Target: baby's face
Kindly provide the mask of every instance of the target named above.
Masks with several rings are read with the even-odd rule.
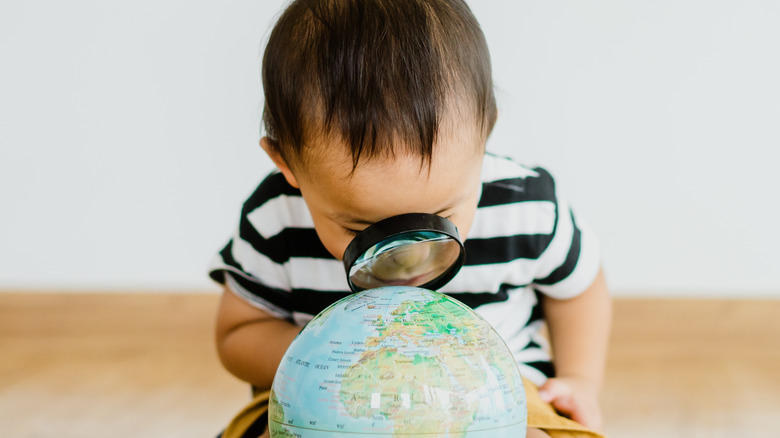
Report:
[[[317,233],[327,250],[337,259],[342,260],[346,248],[358,232],[378,221],[404,213],[431,213],[447,218],[457,226],[461,238],[465,240],[471,227],[481,193],[481,170],[485,140],[465,130],[448,135],[441,135],[435,147],[430,169],[421,165],[421,157],[400,155],[393,158],[375,158],[361,161],[353,175],[351,156],[346,148],[331,148],[327,154],[317,154],[309,160],[305,170],[295,171],[295,183],[300,189],[310,211]]]

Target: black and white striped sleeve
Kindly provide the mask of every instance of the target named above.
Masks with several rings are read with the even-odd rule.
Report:
[[[600,268],[600,253],[598,243],[593,232],[584,221],[580,220],[557,188],[551,175],[543,169],[535,169],[544,178],[549,179],[554,196],[555,214],[555,221],[553,231],[549,243],[539,256],[533,282],[535,289],[551,297],[561,299],[571,298],[585,291],[595,278]]]
[[[295,209],[306,208],[299,191],[288,185],[280,173],[273,173],[266,178],[243,205],[238,229],[222,250],[216,255],[211,265],[209,274],[212,279],[226,286],[234,293],[252,305],[281,318],[291,319],[293,310],[290,279],[284,267],[290,256],[290,242],[296,241],[297,234],[314,233],[311,223],[296,224],[295,220],[301,221],[309,218],[308,214],[295,214]]]

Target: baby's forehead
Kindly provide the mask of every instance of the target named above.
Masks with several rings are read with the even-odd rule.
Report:
[[[339,133],[316,124],[308,124],[308,134],[304,146],[298,150],[301,156],[297,157],[303,169],[313,167],[316,171],[325,168],[338,174],[343,173],[345,166],[349,165],[348,176],[352,174],[365,164],[369,167],[378,166],[397,166],[416,162],[419,171],[426,171],[427,166],[436,166],[436,162],[461,153],[475,153],[480,155],[484,153],[487,136],[481,128],[480,121],[468,114],[456,109],[447,112],[440,122],[430,149],[426,150],[419,142],[407,140],[395,135],[393,126],[379,127],[366,134],[365,143],[356,148],[352,145]]]
[[[457,137],[442,138],[441,144],[436,144],[430,157],[404,150],[397,151],[378,156],[362,157],[355,166],[350,149],[345,146],[316,149],[304,161],[299,171],[299,176],[317,185],[359,196],[399,191],[406,191],[411,196],[423,196],[427,193],[447,190],[447,186],[458,185],[463,176],[478,173],[481,169],[482,156],[484,152],[484,143],[478,139],[472,140],[467,136]]]

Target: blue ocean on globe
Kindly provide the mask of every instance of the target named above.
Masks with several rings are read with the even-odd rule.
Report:
[[[516,362],[505,343],[487,322],[466,305],[441,293],[415,287],[385,287],[359,292],[338,301],[313,318],[290,345],[275,376],[269,411],[269,426],[272,437],[409,437],[525,438],[527,413],[523,384]]]

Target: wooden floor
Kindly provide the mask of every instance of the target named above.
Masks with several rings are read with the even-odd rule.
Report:
[[[0,437],[136,437],[212,437],[248,399],[248,388],[222,370],[214,352],[212,336],[216,295],[135,295],[20,294],[0,293]],[[780,301],[693,301],[620,299],[615,302],[615,319],[603,405],[609,438],[665,438],[780,437]]]

